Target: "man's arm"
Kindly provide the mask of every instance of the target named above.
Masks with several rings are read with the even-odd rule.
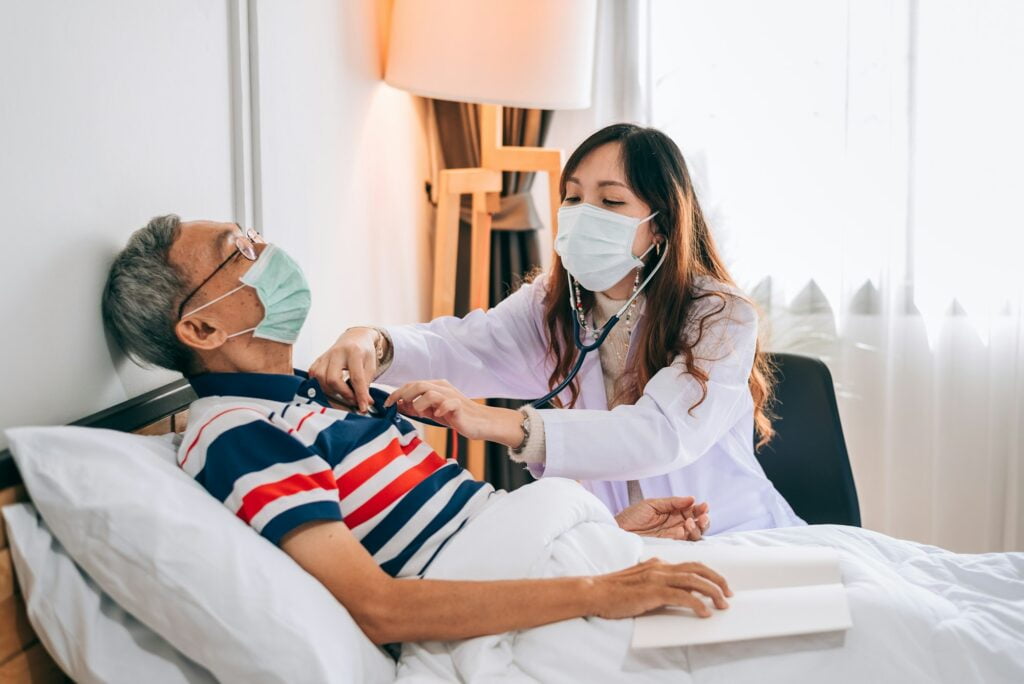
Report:
[[[709,607],[691,591],[708,596],[719,610],[728,606],[724,597],[732,595],[724,579],[700,563],[666,564],[653,559],[619,572],[593,577],[490,581],[459,581],[395,579],[385,574],[343,523],[334,521],[316,521],[296,529],[282,539],[281,548],[318,580],[342,603],[374,644],[428,640],[453,640],[522,629],[581,616],[625,619],[666,605],[688,607],[704,618],[711,614]]]

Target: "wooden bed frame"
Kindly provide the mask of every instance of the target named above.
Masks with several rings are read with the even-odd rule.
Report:
[[[30,624],[14,570],[2,517],[0,512],[0,683],[8,684],[66,682],[70,680],[53,661]],[[127,432],[156,435],[183,431],[187,420],[187,407],[196,397],[187,381],[182,379],[77,421],[73,425],[111,429]],[[0,451],[0,506],[29,499],[9,450]]]

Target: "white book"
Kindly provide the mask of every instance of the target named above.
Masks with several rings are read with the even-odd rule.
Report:
[[[848,602],[840,574],[838,552],[828,547],[799,547],[715,546],[698,542],[649,546],[646,558],[657,557],[668,563],[701,562],[726,578],[734,595],[728,598],[729,609],[713,610],[710,618],[699,618],[688,608],[663,608],[636,618],[632,644],[633,648],[646,648],[713,643],[844,630],[852,626]]]

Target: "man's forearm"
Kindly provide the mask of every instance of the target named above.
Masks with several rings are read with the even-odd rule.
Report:
[[[555,578],[551,579],[492,581],[460,581],[397,579],[388,580],[378,589],[378,596],[358,602],[363,606],[353,606],[353,616],[373,642],[378,644],[396,642],[427,640],[454,640],[529,628],[562,620],[593,614],[597,587],[594,578]]]
[[[528,628],[581,616],[596,616],[612,619],[630,617],[667,605],[688,607],[703,617],[711,613],[694,592],[712,597],[718,609],[726,606],[722,590],[729,591],[723,578],[699,563],[665,564],[652,559],[616,572],[589,577],[487,581],[462,581],[395,579],[386,575],[341,521],[314,521],[285,535],[280,545],[295,561],[319,580],[348,611],[371,640],[378,643],[424,640],[453,640]]]

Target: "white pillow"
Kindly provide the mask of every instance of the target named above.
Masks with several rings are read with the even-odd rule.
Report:
[[[395,663],[368,640],[349,615],[323,585],[231,513],[168,459],[168,440],[80,427],[13,428],[5,432],[20,472],[36,508],[67,551],[112,599],[221,681],[298,682],[393,682]]]
[[[40,639],[59,666],[76,682],[101,684],[147,682],[153,684],[203,684],[215,682],[211,674],[183,656],[163,639],[125,611],[100,590],[93,581],[78,568],[46,527],[31,504],[22,503],[3,507],[13,563],[26,604],[29,619]]]

